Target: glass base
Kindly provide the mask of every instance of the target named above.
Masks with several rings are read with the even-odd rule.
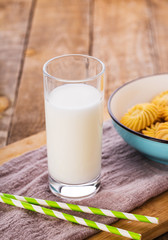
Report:
[[[62,198],[69,199],[80,200],[92,196],[99,190],[100,186],[100,176],[99,176],[95,179],[87,183],[76,185],[75,184],[71,185],[56,181],[50,176],[49,177],[49,187],[52,193]]]

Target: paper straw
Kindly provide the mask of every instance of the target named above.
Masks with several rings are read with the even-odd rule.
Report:
[[[101,230],[112,233],[132,239],[139,240],[141,239],[141,234],[136,233],[122,229],[107,225],[93,221],[86,219],[74,216],[69,214],[63,213],[46,208],[42,207],[36,205],[21,201],[12,199],[6,197],[0,196],[0,202],[8,204],[14,206],[26,209],[46,215],[58,218],[64,220],[74,223],[82,225],[91,227],[96,229]]]
[[[116,211],[109,210],[96,208],[78,205],[66,203],[59,202],[46,200],[35,198],[26,197],[15,195],[0,193],[1,196],[4,196],[13,199],[23,201],[34,204],[39,205],[47,206],[56,208],[61,209],[71,210],[75,211],[88,213],[106,216],[114,217],[122,219],[134,220],[142,222],[153,223],[158,224],[158,218],[154,217],[145,216],[141,215],[128,213]]]

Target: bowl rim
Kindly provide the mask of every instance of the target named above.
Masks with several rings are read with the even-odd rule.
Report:
[[[113,114],[111,110],[110,104],[112,99],[118,91],[127,85],[128,85],[134,82],[139,81],[142,79],[147,78],[151,78],[155,76],[160,76],[167,75],[168,77],[168,73],[164,73],[160,74],[156,74],[144,76],[145,77],[140,77],[125,83],[119,87],[115,90],[113,91],[108,100],[108,111],[112,119],[122,128],[130,132],[135,135],[139,135],[138,136],[143,138],[146,139],[156,142],[167,144],[168,144],[168,140],[159,139],[151,137],[144,135],[141,133],[135,131],[127,127],[118,121],[114,115]]]

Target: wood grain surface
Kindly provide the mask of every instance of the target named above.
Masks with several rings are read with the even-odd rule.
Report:
[[[45,129],[43,98],[43,90],[42,67],[45,61],[57,55],[68,53],[81,53],[93,55],[104,61],[106,65],[106,103],[112,91],[124,83],[128,81],[139,77],[168,71],[168,63],[167,59],[168,48],[166,43],[168,32],[168,24],[167,17],[168,1],[164,0],[160,1],[154,0],[93,0],[53,0],[49,1],[45,0],[19,1],[12,0],[8,2],[3,1],[3,20],[9,28],[11,23],[5,16],[13,11],[11,5],[17,9],[16,14],[12,19],[12,25],[18,24],[18,29],[15,38],[10,37],[15,34],[11,31],[9,39],[12,41],[5,47],[1,46],[4,53],[1,57],[6,64],[3,68],[1,90],[0,94],[9,96],[12,107],[14,101],[14,108],[6,111],[1,119],[1,129],[0,142],[1,146],[11,143]],[[19,38],[21,31],[22,41],[18,48],[15,45],[15,41],[11,39]],[[5,42],[3,35],[9,31],[5,28],[0,36],[0,41]],[[9,58],[13,48],[15,49],[15,58]],[[9,72],[7,64],[12,65]],[[17,11],[22,11],[19,16]],[[12,69],[16,72],[14,76]],[[4,77],[8,74],[8,78]],[[9,84],[13,80],[13,84]]]
[[[147,0],[148,8],[148,13],[150,20],[149,24],[151,35],[152,45],[154,49],[154,53],[153,57],[155,60],[155,68],[157,73],[160,72],[168,72],[168,54],[167,56],[168,50],[168,45],[166,44],[165,43],[165,39],[168,38],[168,24],[167,17],[168,5],[168,1],[166,0],[159,1],[157,0],[149,0],[148,2]]]
[[[107,77],[106,86],[106,96],[108,99],[112,91],[113,91],[122,84],[130,80],[143,76],[154,74],[157,70],[155,67],[154,50],[152,43],[149,26],[150,18],[148,12],[148,7],[145,0],[137,1],[132,0],[128,1],[122,1],[115,0],[111,1],[107,0],[97,0],[94,5],[93,40],[93,55],[95,55],[104,61],[107,69],[106,73]]]
[[[8,143],[14,142],[22,138],[29,136],[42,130],[44,130],[44,112],[43,89],[43,83],[42,68],[44,63],[49,59],[55,56],[68,53],[83,53],[88,54],[89,42],[89,0],[83,0],[80,1],[76,0],[49,0],[51,1],[41,0],[37,1],[32,22],[32,27],[29,39],[28,47],[26,51],[23,70],[16,105],[13,119],[12,120],[11,128],[8,140]]]
[[[45,144],[45,132],[40,132],[45,129],[43,98],[43,91],[42,68],[45,61],[55,56],[70,53],[80,53],[93,55],[101,59],[106,64],[106,73],[107,79],[106,83],[105,110],[105,120],[108,116],[106,105],[111,92],[124,83],[133,79],[143,76],[160,73],[168,72],[168,47],[167,43],[168,35],[168,23],[167,19],[168,5],[168,0],[66,0],[0,0],[0,92],[0,96],[3,95],[7,96],[10,102],[9,108],[0,115],[0,147],[10,143],[10,145],[0,149],[0,164],[27,151],[35,149]],[[94,239],[120,239],[112,237],[106,233],[99,233]],[[162,203],[164,203],[166,194],[158,197]],[[157,239],[162,240],[168,239],[168,234]],[[158,236],[162,233],[155,229]],[[145,235],[143,239],[152,239]],[[145,234],[152,231],[148,228]],[[144,226],[140,225],[140,231]],[[121,225],[126,223],[121,221]],[[130,228],[135,228],[131,224]]]
[[[26,44],[26,40],[31,12],[32,0],[21,0],[11,1],[1,0],[0,3],[0,96],[6,96],[9,100],[9,108],[5,112],[0,114],[0,147],[5,146],[7,141],[9,130],[10,132],[10,126],[13,112],[15,107],[15,103],[19,86],[20,76],[22,69],[22,58],[24,46]]]

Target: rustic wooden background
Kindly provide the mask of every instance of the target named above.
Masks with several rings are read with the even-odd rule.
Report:
[[[0,122],[0,142],[1,146],[8,144],[38,132],[45,129],[43,99],[43,91],[42,68],[45,61],[55,56],[68,53],[82,53],[96,56],[105,62],[107,70],[106,95],[106,101],[111,92],[116,88],[125,82],[139,77],[157,73],[168,72],[168,20],[167,16],[168,8],[168,0],[162,0],[60,0],[0,0],[0,95],[6,95],[10,100],[10,107],[1,115]]]
[[[0,96],[6,96],[10,102],[8,109],[0,114],[0,147],[24,138],[31,135],[39,132],[45,129],[43,98],[43,88],[42,67],[45,61],[55,56],[70,53],[80,53],[92,55],[101,59],[106,64],[106,103],[112,91],[125,82],[143,76],[160,73],[168,72],[168,1],[166,0],[0,0]],[[157,239],[164,240],[168,239],[168,234]]]

